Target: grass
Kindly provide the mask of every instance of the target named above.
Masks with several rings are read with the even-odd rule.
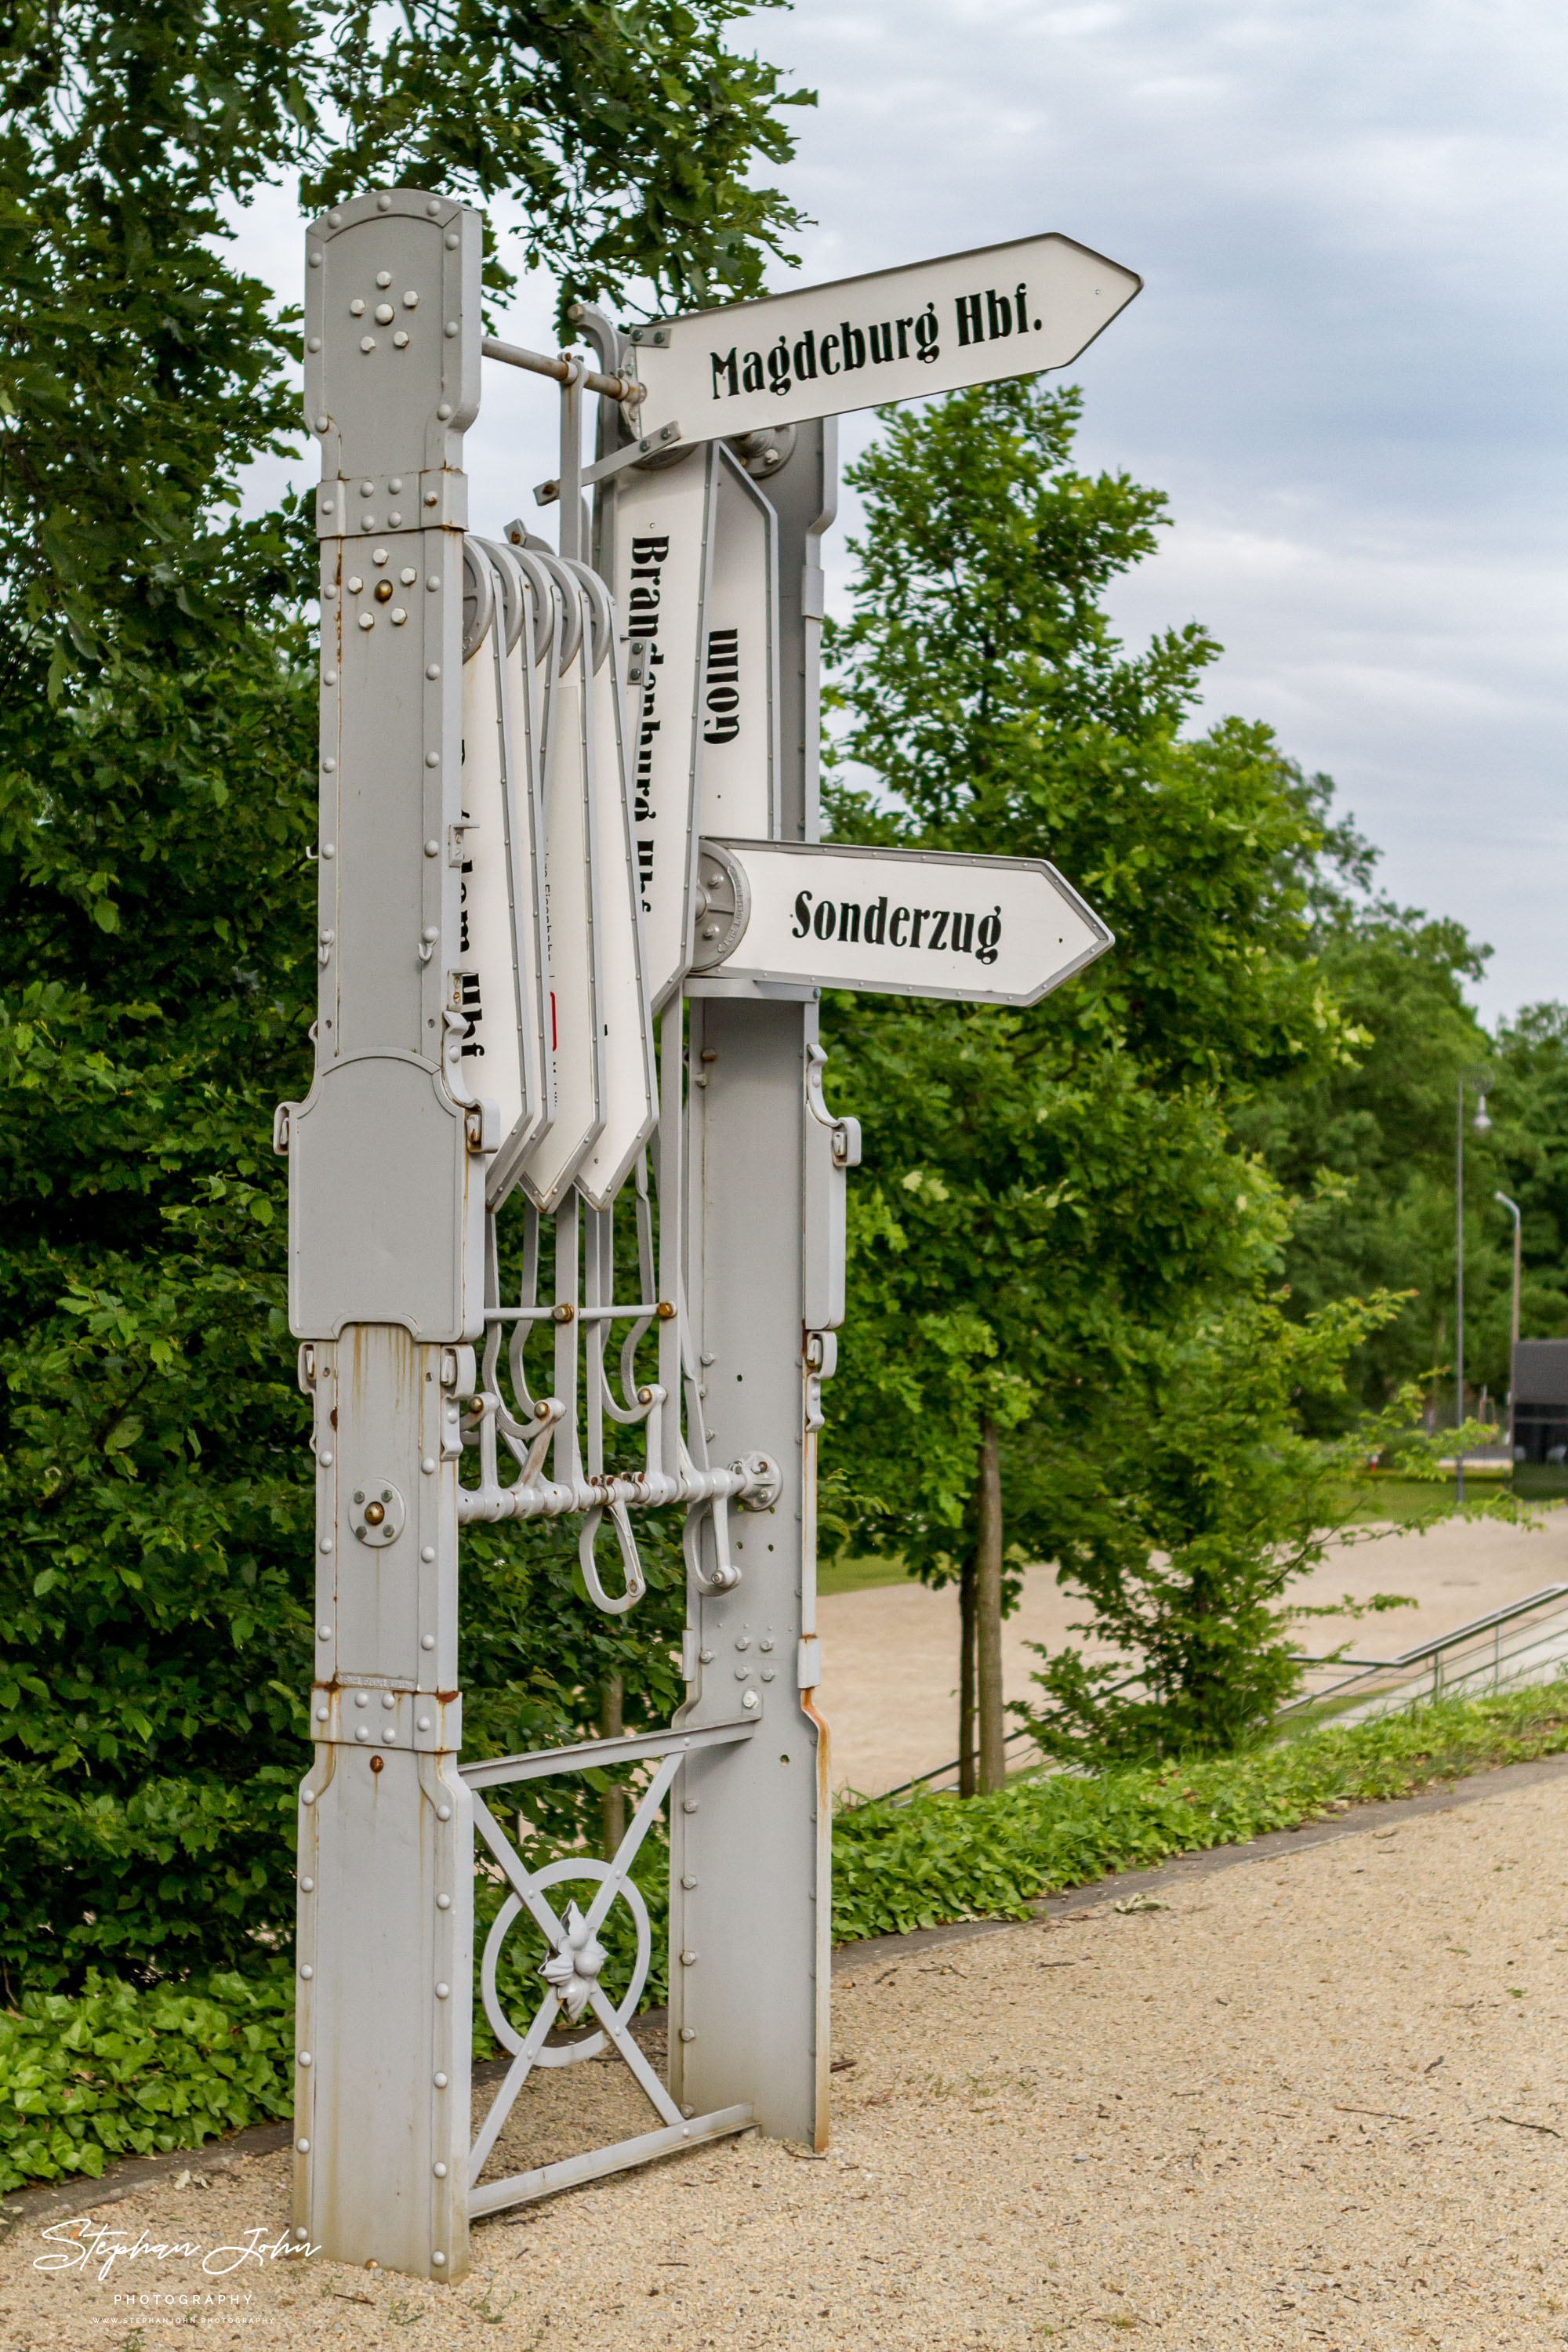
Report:
[[[834,1825],[834,1936],[843,1941],[978,1916],[1026,1917],[1043,1894],[1331,1815],[1357,1802],[1405,1795],[1471,1771],[1568,1750],[1568,1680],[1476,1701],[1450,1700],[1350,1728],[1320,1729],[1202,1763],[1016,1780],[993,1797],[921,1796],[900,1807],[878,1800],[839,1811]],[[94,1973],[81,1996],[26,1994],[20,2009],[0,2015],[0,2189],[77,2173],[98,2178],[111,2157],[186,2147],[292,2109],[294,1982],[291,1963],[281,1958],[254,1977],[215,1973],[180,1984],[141,1988]],[[521,1954],[518,1989],[526,1997],[536,1983]]]
[[[913,1581],[901,1558],[855,1557],[847,1555],[818,1566],[816,1588],[819,1598],[862,1590]]]

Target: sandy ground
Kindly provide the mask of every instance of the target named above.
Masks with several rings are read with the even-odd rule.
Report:
[[[836,1982],[837,2111],[830,2154],[819,2159],[748,2136],[478,2227],[472,2273],[448,2289],[325,2263],[252,2268],[215,2284],[253,2299],[237,2312],[112,2299],[212,2292],[196,2262],[141,2257],[102,2283],[87,2268],[41,2274],[36,2231],[0,2250],[0,2345],[5,2352],[146,2351],[199,2315],[212,2346],[495,2346],[499,2352],[743,2352],[799,2345],[819,2352],[994,2352],[1059,2343],[1089,2352],[1128,2340],[1169,2352],[1226,2347],[1437,2347],[1463,2352],[1568,2344],[1568,1778],[1194,1877],[1167,1876],[1158,1910],[1089,1904],[1033,1926],[859,1965]],[[210,2248],[287,2221],[284,2156],[179,2190],[167,2183],[100,2212],[101,2226]],[[585,2066],[576,2093],[596,2108],[611,2095],[606,2069]]]
[[[957,1753],[956,1696],[960,1618],[955,1590],[931,1591],[913,1582],[826,1597],[817,1604],[825,1672],[819,1704],[832,1728],[834,1785],[872,1794],[948,1763]],[[1346,1547],[1292,1591],[1297,1601],[1315,1605],[1385,1591],[1413,1596],[1420,1605],[1370,1618],[1310,1620],[1300,1628],[1301,1649],[1321,1654],[1349,1639],[1355,1654],[1374,1657],[1396,1654],[1552,1583],[1568,1581],[1568,1510],[1555,1509],[1531,1529],[1483,1522],[1444,1524],[1423,1537],[1386,1534]],[[1064,1647],[1084,1606],[1060,1591],[1048,1567],[1026,1576],[1020,1609],[1004,1626],[1004,1686],[1008,1699],[1037,1697],[1029,1677],[1040,1663],[1026,1644]],[[1086,1641],[1085,1654],[1104,1654]]]

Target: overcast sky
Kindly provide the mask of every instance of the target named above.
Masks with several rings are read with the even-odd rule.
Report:
[[[1113,599],[1129,639],[1196,617],[1227,649],[1209,676],[1205,712],[1267,719],[1293,757],[1335,776],[1341,801],[1384,851],[1383,883],[1401,899],[1457,917],[1496,950],[1479,1001],[1490,1017],[1568,991],[1565,627],[1564,245],[1568,240],[1568,16],[1547,0],[1115,0],[1054,6],[1029,0],[802,0],[794,12],[752,19],[754,46],[821,96],[816,110],[792,112],[801,149],[783,183],[816,222],[780,289],[1044,230],[1062,230],[1138,270],[1145,290],[1071,373],[1086,393],[1083,461],[1126,469],[1169,492],[1173,520],[1163,548]],[[543,388],[497,370],[469,448],[477,518],[501,521],[554,467]],[[300,271],[298,230],[281,200],[258,208],[243,254],[293,296]],[[536,290],[518,307],[512,331],[547,340],[549,303]],[[829,582],[839,604],[848,574],[841,529]],[[869,428],[852,417],[841,428],[847,457]]]

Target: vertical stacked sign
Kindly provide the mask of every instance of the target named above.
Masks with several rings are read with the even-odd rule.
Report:
[[[703,625],[711,573],[711,543],[718,450],[709,445],[684,454],[676,465],[625,474],[615,490],[616,608],[629,642],[629,669],[640,694],[633,767],[633,829],[648,992],[656,1010],[676,991],[689,961],[697,834],[695,802],[697,698]]]
[[[489,1166],[487,1190],[492,1202],[506,1196],[521,1158],[552,1123],[554,1111],[553,1056],[547,1027],[546,908],[539,753],[538,650],[553,627],[552,603],[509,550],[470,538],[465,551],[465,621],[462,720],[462,799],[458,963],[453,970],[453,1007],[465,1020],[458,1058],[497,1108],[500,1146]]]

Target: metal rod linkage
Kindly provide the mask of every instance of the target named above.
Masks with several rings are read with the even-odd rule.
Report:
[[[645,388],[634,379],[610,375],[588,368],[583,361],[560,354],[554,356],[535,352],[492,337],[484,337],[481,345],[483,356],[569,385],[576,381],[589,390],[633,406],[645,397]]]

